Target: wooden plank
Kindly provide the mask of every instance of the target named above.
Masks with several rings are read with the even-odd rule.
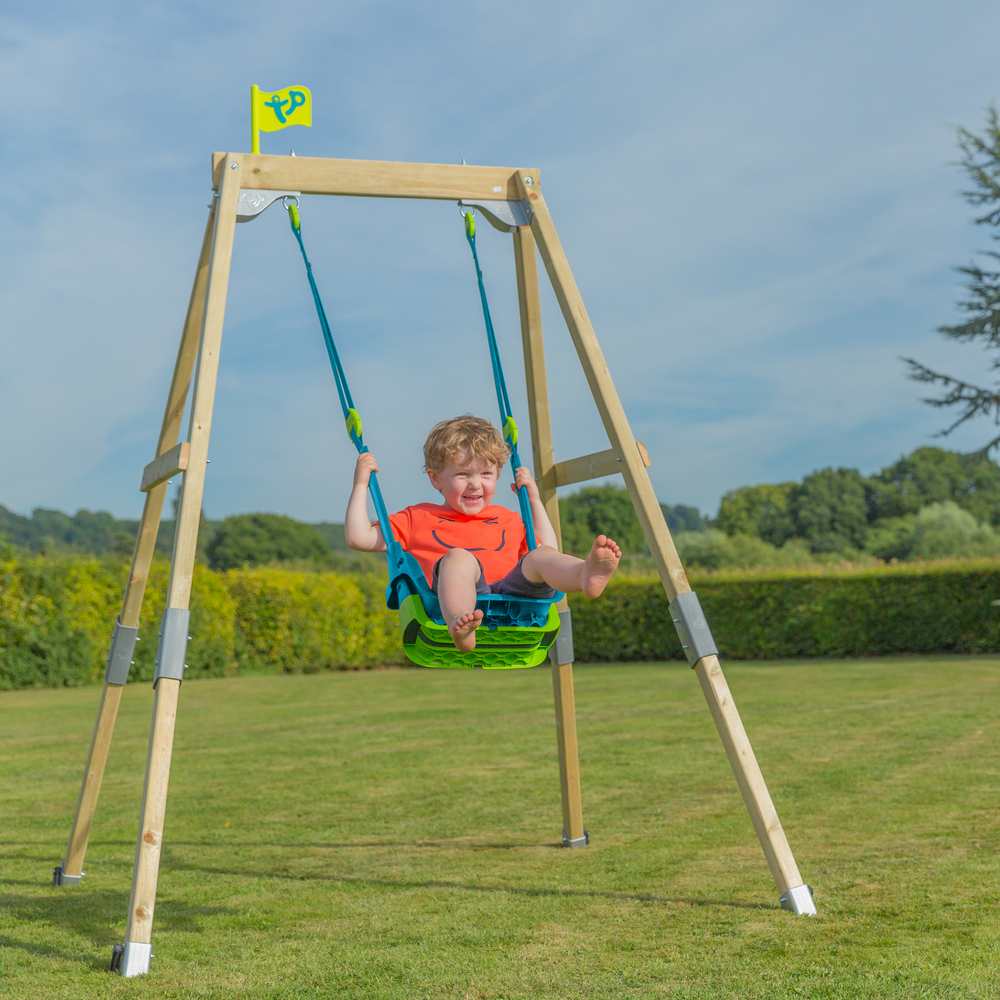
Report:
[[[189,431],[190,457],[182,488],[166,604],[168,608],[188,609],[189,605],[225,309],[235,230],[241,160],[238,154],[227,159],[221,182],[211,249]],[[127,942],[150,943],[168,790],[170,764],[180,681],[162,677],[157,685],[126,932]]]
[[[105,682],[80,791],[75,817],[63,866],[63,872],[68,875],[81,875],[90,833],[98,799],[122,693],[124,686]]]
[[[535,184],[525,185],[519,174],[520,191],[533,207],[531,227],[613,449],[624,457],[621,470],[669,600],[691,590],[651,484],[579,292],[541,192]],[[702,657],[695,666],[707,701],[779,892],[801,884],[800,875],[716,656]]]
[[[713,716],[716,726],[759,841],[780,896],[788,889],[802,885],[803,881],[734,701],[730,692],[717,655],[710,655],[699,660],[696,665],[696,673]]]
[[[514,250],[534,466],[539,482],[541,499],[555,531],[558,544],[561,550],[561,529],[556,488],[552,478],[554,460],[535,245],[529,227],[519,227],[514,234]],[[572,668],[572,663],[558,664],[552,663],[552,673],[563,824],[563,829],[573,841],[583,837],[582,801]],[[557,607],[560,612],[568,609],[565,597]]]
[[[161,455],[145,467],[140,488],[140,492],[148,492],[154,487],[166,482],[175,475],[187,469],[189,458],[189,442],[180,442],[169,451]]]
[[[150,738],[133,877],[126,929],[126,941],[150,944],[165,820],[166,803],[180,685],[177,679],[161,678],[157,685],[154,699],[153,722]]]
[[[552,665],[552,674],[556,719],[563,812],[563,828],[570,841],[579,841],[584,835],[581,789],[572,664]]]
[[[177,444],[201,335],[210,255],[215,224],[215,206],[214,201],[206,225],[163,417],[156,452],[158,456],[170,450]],[[135,627],[138,623],[168,486],[164,482],[147,493],[136,541],[128,585],[125,592],[120,619],[123,625]]]
[[[581,482],[616,474],[622,472],[622,458],[613,448],[601,452],[562,462],[556,464],[551,474],[557,487],[566,486]],[[644,444],[636,441],[640,459],[647,468],[651,465]]]
[[[299,191],[305,194],[456,200],[518,200],[517,170],[506,167],[477,166],[242,154],[241,159],[240,183],[242,188]],[[215,153],[212,159],[213,186],[218,188],[224,161],[229,154]],[[520,172],[532,176],[534,184],[538,185],[539,171],[531,169]]]
[[[114,729],[122,690],[122,686],[105,683],[103,690],[63,867],[65,874],[76,875],[81,873]],[[204,301],[208,259],[214,225],[214,206],[209,213],[161,427],[157,455],[169,451],[177,440],[198,345]],[[137,627],[161,518],[166,491],[165,482],[147,492],[137,535],[128,582],[125,590],[120,618],[122,625]]]

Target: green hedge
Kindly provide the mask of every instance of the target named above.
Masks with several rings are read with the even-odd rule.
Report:
[[[990,604],[1000,598],[1000,561],[949,563],[863,569],[712,575],[694,582],[724,660],[893,654],[984,653],[1000,651],[1000,608]],[[405,662],[398,641],[396,616],[384,608],[384,579],[377,575],[345,575],[260,568],[216,573],[198,565],[194,578],[187,678],[221,676],[244,672],[304,672]],[[100,681],[128,567],[117,560],[0,556],[0,689],[81,685]],[[659,580],[621,576],[594,602],[573,594],[575,656],[582,662],[683,659]],[[146,593],[132,679],[150,681],[169,567],[156,563]]]
[[[692,580],[723,659],[741,660],[805,657],[848,657],[896,654],[985,653],[1000,651],[1000,608],[990,604],[1000,598],[1000,561],[891,566],[874,569],[718,575]],[[575,654],[581,662],[684,659],[659,579],[616,578],[596,602],[572,595]]]
[[[356,668],[404,661],[398,646],[395,617],[384,610],[384,580],[374,575],[342,576],[330,573],[316,574],[270,569],[233,570],[217,574],[199,565],[195,571],[191,601],[191,635],[187,653],[188,678],[230,675],[241,672],[301,672],[335,668]],[[102,681],[110,636],[120,605],[128,568],[119,561],[90,558],[53,558],[0,555],[0,689],[81,685]],[[166,563],[155,563],[144,600],[131,680],[152,680],[158,631],[169,570]]]

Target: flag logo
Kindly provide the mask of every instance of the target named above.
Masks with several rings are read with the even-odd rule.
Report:
[[[299,86],[286,88],[275,92],[267,93],[255,89],[256,113],[257,127],[262,131],[276,131],[292,125],[311,126],[311,94],[308,88]]]

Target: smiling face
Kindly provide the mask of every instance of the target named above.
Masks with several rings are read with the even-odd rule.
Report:
[[[452,463],[440,470],[428,470],[428,476],[433,487],[442,493],[445,503],[453,509],[464,514],[478,514],[491,504],[497,488],[497,469],[495,465],[460,453]]]

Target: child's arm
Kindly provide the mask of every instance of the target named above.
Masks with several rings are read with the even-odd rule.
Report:
[[[544,506],[541,501],[537,484],[529,470],[525,467],[519,467],[515,474],[515,482],[511,488],[516,493],[519,488],[523,486],[527,488],[537,544],[558,548],[556,536]]]
[[[359,455],[354,475],[353,486],[345,516],[345,536],[348,546],[359,551],[385,552],[387,547],[380,526],[372,525],[368,516],[367,505],[367,490],[371,474],[378,471],[378,466],[374,456],[367,452]]]

